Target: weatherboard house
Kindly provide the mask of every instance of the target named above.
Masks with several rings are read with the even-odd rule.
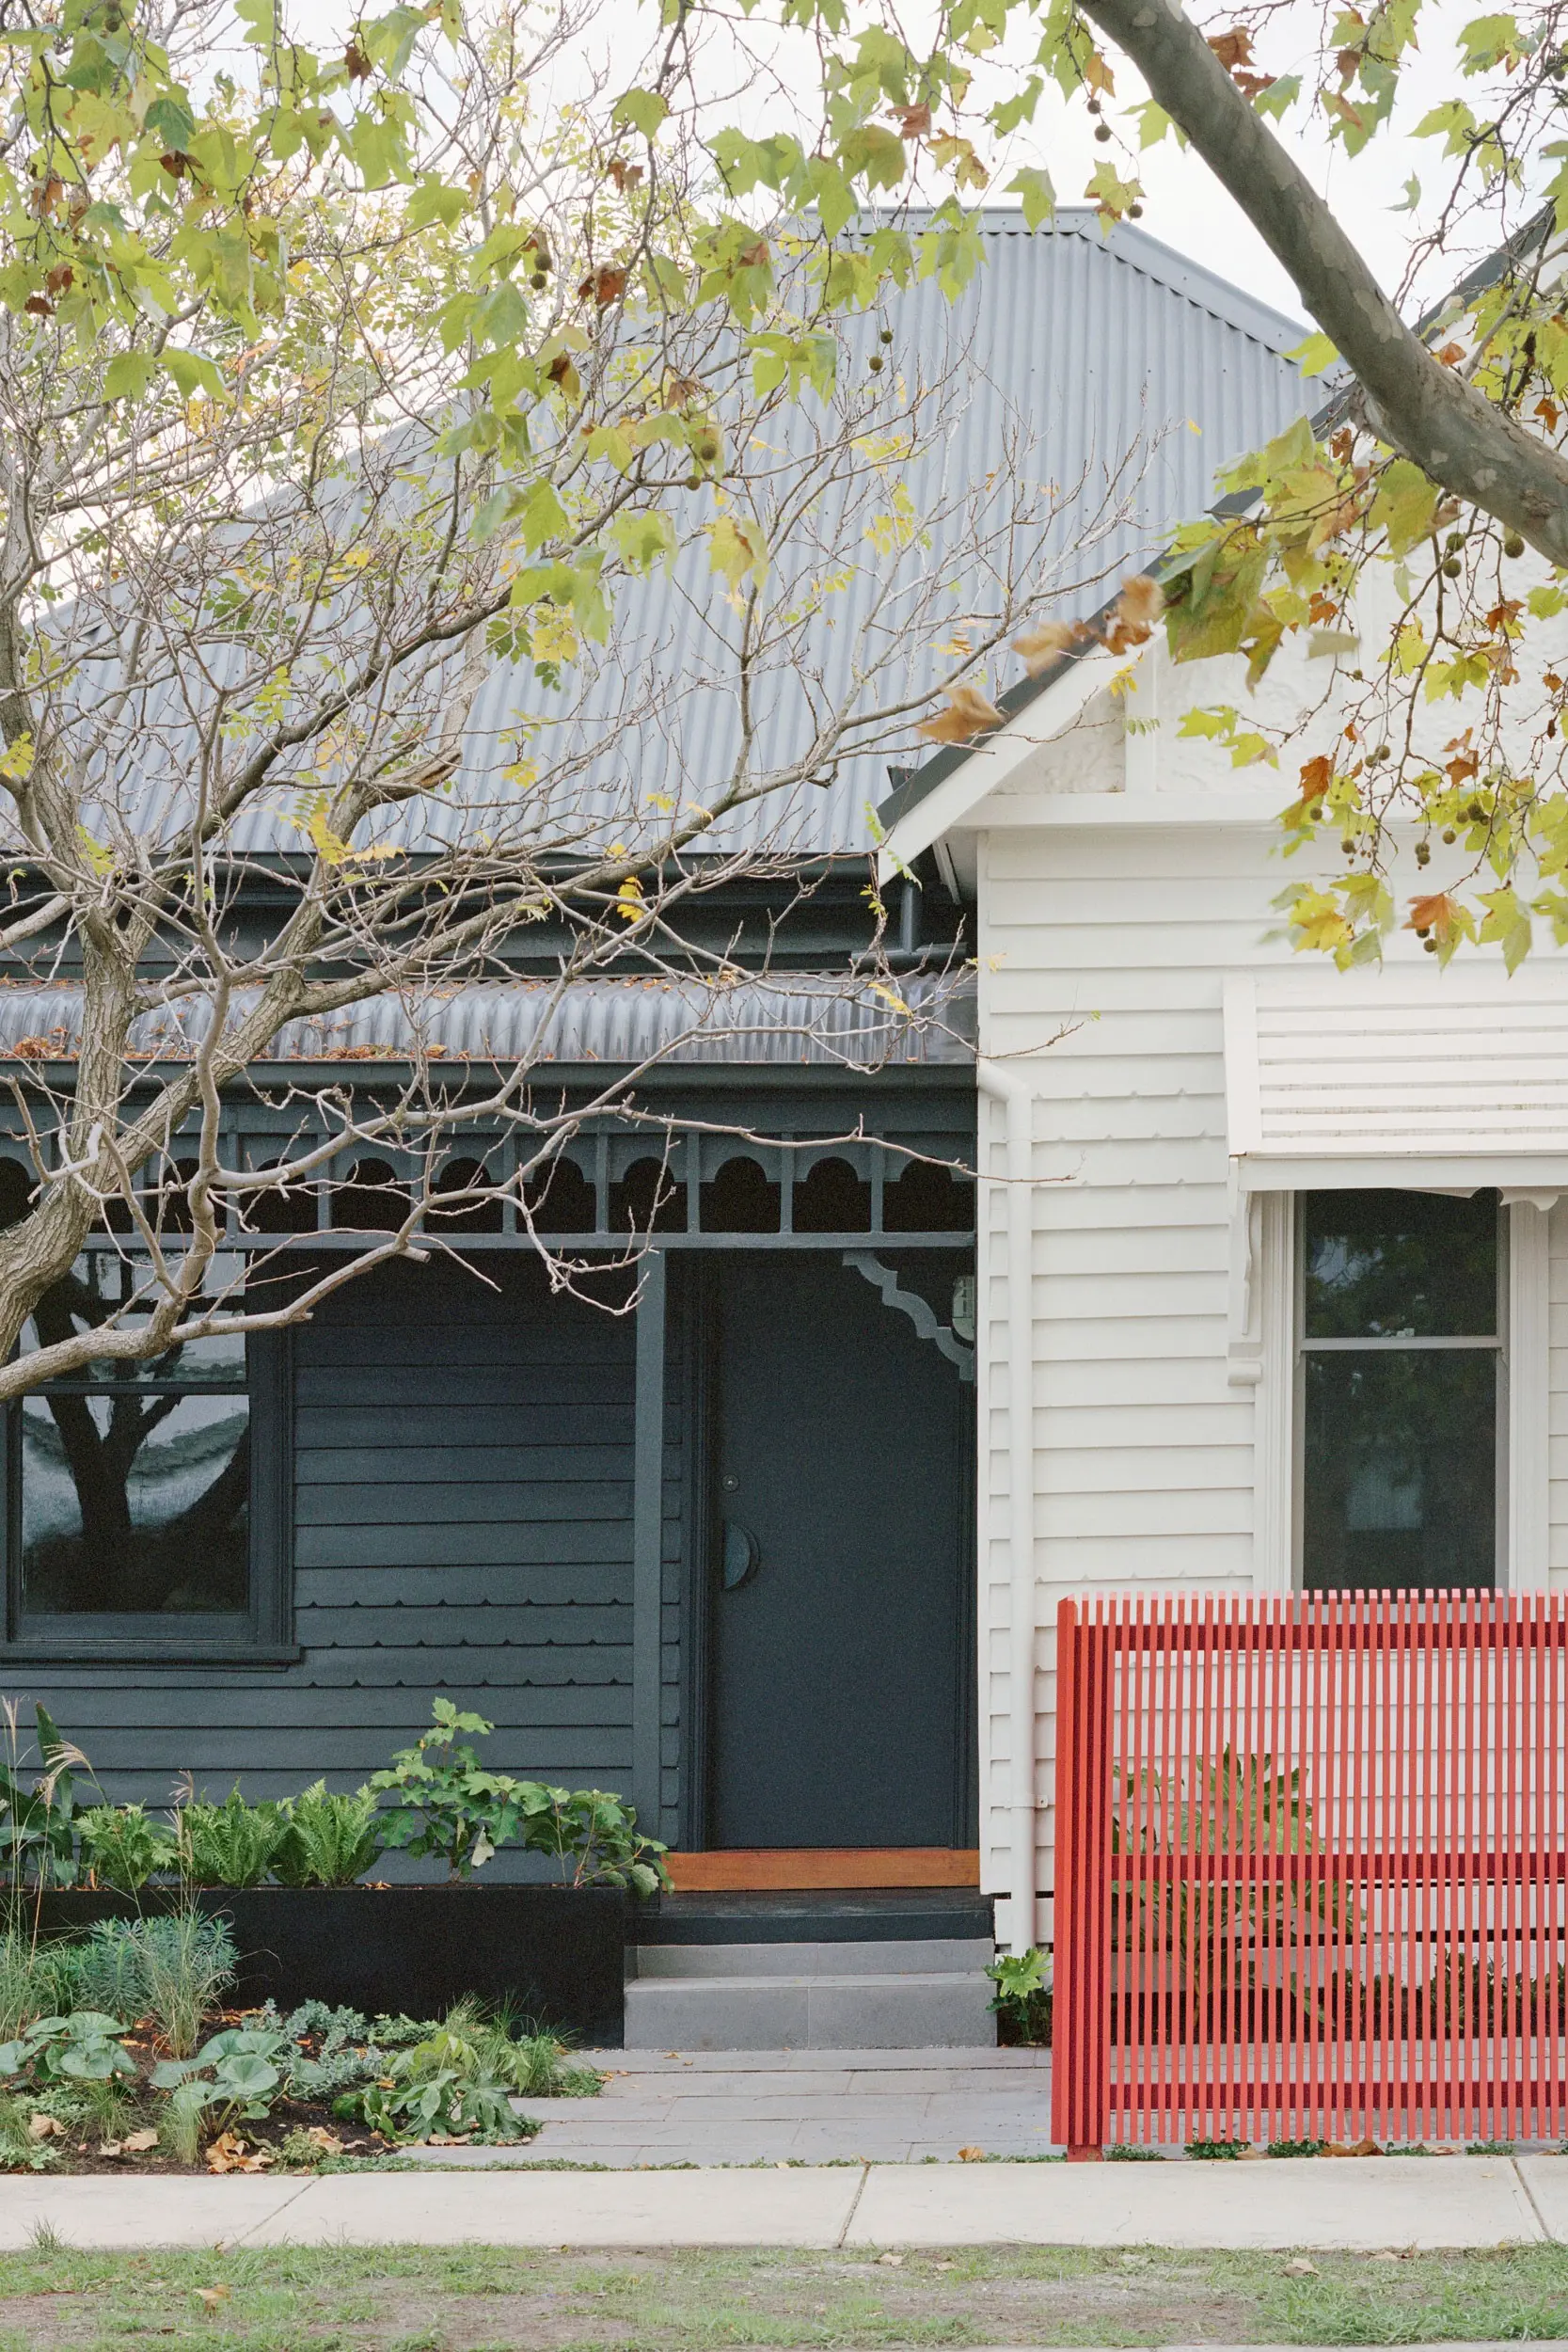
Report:
[[[3,1688],[45,1702],[117,1796],[166,1803],[177,1776],[257,1796],[363,1779],[422,1728],[438,1693],[492,1718],[497,1769],[623,1791],[675,1851],[676,1885],[636,1931],[627,2035],[657,2043],[969,2042],[990,2033],[982,1960],[1050,1934],[1053,1608],[1064,1590],[1142,1581],[1260,1589],[1431,1572],[1434,1544],[1455,1581],[1540,1582],[1568,1551],[1568,1491],[1550,1483],[1552,1415],[1568,1411],[1544,1306],[1553,1256],[1568,1259],[1568,1099],[1541,1031],[1559,1018],[1556,976],[1512,983],[1509,1056],[1499,1056],[1491,965],[1444,984],[1395,957],[1378,980],[1299,973],[1270,933],[1276,777],[1249,789],[1164,722],[1178,701],[1221,698],[1170,674],[1157,642],[1139,658],[1135,693],[1107,691],[1107,656],[1066,663],[973,751],[943,751],[890,790],[886,764],[860,760],[810,803],[803,901],[776,856],[736,868],[717,920],[801,998],[832,1006],[816,1027],[760,1013],[722,1048],[676,1052],[643,1089],[677,1137],[631,1311],[612,1316],[550,1288],[530,1237],[499,1205],[469,1215],[447,1255],[349,1282],[308,1325],[257,1341],[148,1425],[185,1433],[229,1500],[221,1527],[184,1514],[203,1578],[130,1593],[92,1571],[65,1424],[94,1399],[41,1395],[7,1409]],[[1002,211],[984,217],[988,264],[961,305],[976,385],[945,463],[986,471],[1002,397],[1030,413],[1061,482],[1164,427],[1114,560],[1132,571],[1211,496],[1214,470],[1303,413],[1293,326],[1132,228],[1069,212],[1034,234]],[[451,1057],[530,1053],[548,997],[550,1081],[568,1089],[642,1060],[682,1017],[677,990],[642,975],[549,993],[547,940],[504,978],[451,998],[443,1041]],[[1431,1295],[1404,1319],[1428,1339],[1421,1445],[1339,1441],[1354,1374],[1405,1343],[1360,1332],[1340,1270],[1392,1233]],[[619,1249],[654,1200],[647,1131],[610,1121],[572,1141],[545,1220],[582,1256]],[[905,878],[890,881],[905,1001],[919,1010],[927,966],[974,959],[974,989],[925,1024],[841,993],[837,975],[864,941],[875,803]],[[398,1079],[397,1009],[372,1004],[337,1031],[321,1076],[372,1089]],[[47,991],[0,989],[0,1051],[52,1032]],[[301,1251],[353,1248],[353,1186],[322,1201]],[[233,1104],[233,1148],[264,1156],[271,1113],[262,1085]],[[271,1074],[309,1089],[321,1041],[287,1034]],[[778,1943],[818,1947],[781,1970]]]

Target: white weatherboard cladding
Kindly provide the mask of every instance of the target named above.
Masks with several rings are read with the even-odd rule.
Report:
[[[1288,1209],[1275,1189],[1262,1192],[1269,1242],[1253,1272],[1269,1328],[1259,1360],[1234,1378],[1236,1190],[1227,1146],[1225,1003],[1227,984],[1247,977],[1262,1039],[1287,1034],[1311,1046],[1311,1019],[1275,1020],[1270,1008],[1320,999],[1319,1022],[1332,1006],[1387,1006],[1388,1034],[1423,1000],[1433,1035],[1455,1008],[1487,1007],[1486,1021],[1459,1019],[1451,1035],[1483,1039],[1497,1101],[1524,1069],[1564,1071],[1543,1046],[1555,1004],[1558,1038],[1568,1039],[1568,959],[1507,979],[1489,953],[1440,975],[1405,935],[1376,982],[1305,968],[1279,938],[1272,901],[1285,882],[1267,814],[1218,823],[1136,822],[1123,802],[1101,819],[1085,802],[1031,824],[1022,806],[978,837],[981,1051],[1028,1078],[1037,1095],[1032,1311],[1036,1354],[1033,1405],[1038,1888],[1052,1886],[1055,1613],[1062,1596],[1094,1589],[1278,1590],[1289,1572],[1289,1432]],[[1006,1887],[1008,1820],[1006,1292],[998,1185],[981,1240],[982,1834],[987,1885]],[[1539,1528],[1530,1530],[1530,1492],[1510,1497],[1522,1548],[1514,1582],[1568,1584],[1568,1184],[1548,1222],[1528,1204],[1512,1211],[1511,1245],[1550,1266],[1550,1394],[1541,1423]],[[1528,1341],[1519,1300],[1513,1379],[1529,1383],[1537,1406],[1548,1331]],[[1402,1049],[1384,1084],[1421,1084],[1438,1057]],[[1416,888],[1415,867],[1393,877],[1401,904]],[[1390,1141],[1411,1131],[1404,1112],[1388,1114]],[[1538,1471],[1520,1453],[1526,1487]]]
[[[1343,975],[1334,971],[1235,976],[1226,993],[1227,1123],[1230,1151],[1258,1185],[1369,1182],[1366,1164],[1400,1160],[1418,1177],[1423,1163],[1443,1162],[1440,1183],[1568,1182],[1568,964],[1545,952],[1510,979],[1491,961],[1460,961],[1442,975],[1424,968]]]

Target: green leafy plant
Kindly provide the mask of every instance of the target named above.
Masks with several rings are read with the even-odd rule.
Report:
[[[386,2072],[388,2053],[363,2014],[347,2006],[336,2008],[310,1999],[283,2018],[270,2002],[260,2014],[258,2025],[277,2031],[282,2041],[285,2087],[290,2097],[304,2100],[326,2100]],[[410,2038],[417,2040],[429,2026],[410,2026]]]
[[[385,1849],[376,1790],[368,1786],[351,1793],[328,1791],[321,1780],[300,1795],[282,1804],[282,1830],[270,1860],[271,1874],[287,1886],[350,1885],[372,1869]]]
[[[174,1820],[179,1866],[182,1876],[193,1885],[251,1887],[264,1880],[285,1832],[285,1817],[275,1803],[246,1804],[236,1787],[221,1805],[191,1799],[175,1809]]]
[[[216,2033],[196,2054],[160,2063],[151,2075],[152,2089],[170,2092],[163,2128],[171,2150],[183,2163],[196,2163],[204,2129],[215,2137],[238,2120],[264,2120],[281,2087],[285,2045],[281,2033],[264,2028],[233,2027]]]
[[[1236,2139],[1212,2139],[1197,2138],[1187,2142],[1187,2154],[1194,2159],[1203,2161],[1237,2161],[1243,2156],[1249,2145],[1246,2141]]]
[[[83,2006],[95,2006],[119,2014],[119,2004],[112,2000],[83,2001],[79,1993],[75,1963],[79,1947],[61,1943],[42,1943],[24,1928],[14,1926],[0,1935],[0,2036],[8,2041],[40,2017]]]
[[[527,1781],[519,1785],[522,1841],[528,1850],[551,1855],[574,1885],[604,1885],[626,1888],[645,1899],[671,1883],[663,1860],[668,1846],[638,1832],[636,1812],[615,1795],[594,1789],[573,1791]]]
[[[406,1849],[413,1856],[443,1859],[451,1880],[467,1879],[473,1868],[482,1867],[515,1832],[521,1814],[521,1783],[485,1770],[461,1735],[488,1736],[495,1725],[476,1713],[457,1710],[446,1697],[434,1699],[432,1725],[413,1747],[396,1752],[390,1767],[372,1776],[371,1789],[393,1794],[399,1800],[381,1818],[388,1846]]]
[[[619,1885],[645,1897],[669,1883],[662,1858],[668,1848],[637,1831],[635,1811],[614,1795],[596,1790],[573,1791],[488,1772],[462,1736],[489,1736],[494,1724],[439,1696],[433,1704],[434,1723],[414,1748],[398,1752],[389,1768],[372,1776],[371,1790],[391,1793],[398,1801],[381,1817],[387,1844],[446,1862],[451,1879],[463,1879],[488,1861],[499,1847],[515,1837],[527,1850],[549,1855],[574,1885]]]
[[[128,1895],[136,1895],[153,1876],[175,1868],[179,1851],[175,1837],[160,1824],[149,1820],[141,1804],[119,1806],[103,1804],[84,1808],[77,1821],[82,1867],[98,1883]]]
[[[1053,1994],[1051,1956],[1036,1946],[1022,1953],[1001,1955],[985,1971],[996,1987],[990,2007],[998,2015],[1001,2040],[1013,2045],[1051,2046]]]
[[[75,1776],[76,1768],[91,1773],[85,1755],[62,1736],[41,1703],[35,1707],[35,1743],[40,1770],[29,1786],[24,1770],[28,1751],[23,1743],[16,1703],[8,1699],[0,1702],[0,1716],[5,1727],[5,1760],[0,1763],[0,1883],[19,1890],[30,1878],[38,1887],[71,1884],[75,1877],[76,1820],[81,1807]]]
[[[514,2113],[511,2098],[537,2089],[538,2055],[532,2041],[515,2041],[503,2022],[488,2019],[474,2002],[458,2003],[422,2040],[390,2057],[382,2074],[362,2091],[352,2092],[335,2103],[335,2113],[358,2120],[393,2140],[423,2139],[433,2131],[506,2140],[530,2136],[535,2127]]]
[[[135,2075],[135,2066],[120,2041],[126,2029],[118,2019],[94,2010],[80,2010],[36,2020],[21,2036],[0,2047],[0,2079],[48,2083],[63,2079],[75,2082],[108,2081],[119,2075]]]

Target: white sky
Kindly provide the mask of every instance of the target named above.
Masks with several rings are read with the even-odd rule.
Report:
[[[1453,167],[1440,164],[1441,141],[1414,141],[1408,130],[1433,104],[1466,87],[1458,76],[1450,33],[1476,11],[1455,0],[1426,0],[1420,53],[1408,70],[1395,124],[1353,160],[1300,116],[1276,128],[1313,182],[1333,201],[1380,279],[1392,291],[1402,272],[1414,216],[1400,208],[1412,172],[1435,195]],[[1168,138],[1137,159],[1147,194],[1142,225],[1148,232],[1292,317],[1306,317],[1294,287],[1241,212],[1199,160]],[[1094,162],[1105,154],[1128,168],[1117,147],[1097,147],[1082,103],[1069,107],[1052,87],[1042,100],[1036,122],[992,153],[992,198],[1006,203],[1006,183],[1022,165],[1045,165],[1062,204],[1081,203]],[[580,54],[544,101],[570,96],[578,73],[623,87],[661,36],[654,0],[600,0]],[[713,122],[736,122],[754,135],[778,125],[793,87],[812,106],[810,60],[794,36],[788,53],[779,41],[780,84],[724,73],[716,56]],[[1271,18],[1255,62],[1275,74],[1310,69],[1324,19],[1311,0],[1299,0]],[[325,49],[357,15],[357,0],[294,0],[293,29]],[[976,94],[987,102],[1016,87],[1032,41],[1014,40],[976,69]],[[1491,245],[1488,237],[1475,249],[1446,258],[1441,279],[1421,289],[1429,300],[1439,294]],[[745,27],[748,40],[767,49],[777,0],[765,0]],[[1117,99],[1136,101],[1145,94],[1137,78],[1117,59]],[[1204,24],[1227,22],[1223,13],[1191,0]]]

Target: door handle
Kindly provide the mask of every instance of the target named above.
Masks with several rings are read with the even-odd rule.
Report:
[[[755,1573],[760,1564],[760,1549],[754,1535],[737,1521],[726,1519],[723,1523],[721,1582],[723,1591],[734,1591],[748,1581]]]

